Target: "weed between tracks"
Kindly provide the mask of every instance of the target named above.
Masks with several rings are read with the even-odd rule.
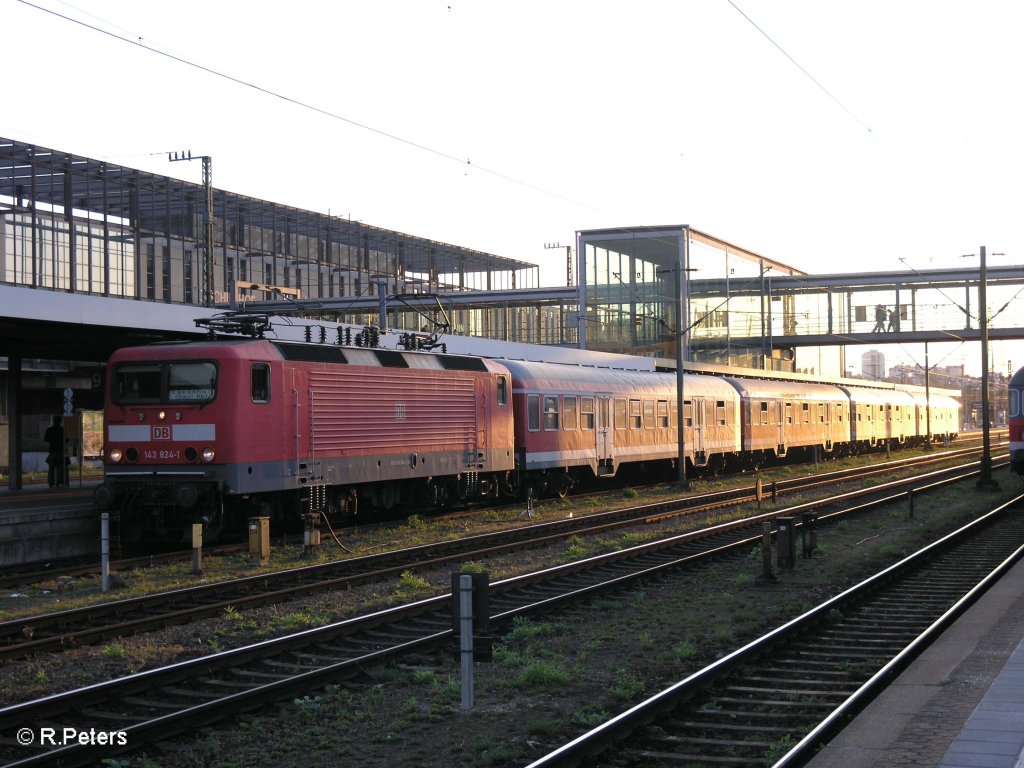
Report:
[[[311,691],[274,711],[220,726],[160,754],[127,758],[126,766],[300,766],[304,768],[339,765],[405,767],[522,765],[813,605],[970,518],[994,496],[978,494],[971,482],[961,489],[918,499],[914,521],[902,507],[819,530],[818,551],[770,587],[760,584],[761,551],[667,580],[646,583],[613,598],[605,597],[547,618],[517,621],[495,642],[494,663],[476,665],[476,709],[470,714],[460,712],[459,666],[446,657],[415,658],[396,668],[369,669],[357,683]],[[7,664],[0,686],[0,698],[6,703],[222,648],[448,589],[448,570],[403,574],[393,581],[252,611],[228,610],[223,617],[61,654]],[[627,547],[654,534],[642,528],[619,536],[577,537],[537,551],[523,552],[473,564],[472,570],[488,570],[494,579],[616,547]],[[418,520],[400,528],[402,537],[435,539],[466,522],[442,523],[442,531],[428,531],[435,523]],[[1005,497],[1019,484],[1000,472]],[[686,525],[678,521],[658,525],[660,534]],[[551,515],[566,514],[560,501]],[[494,520],[495,527],[508,526],[508,520]]]

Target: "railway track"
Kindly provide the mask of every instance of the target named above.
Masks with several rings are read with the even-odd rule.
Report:
[[[23,566],[13,566],[0,569],[0,589],[4,589],[47,581],[58,578],[74,578],[100,574],[100,566],[95,562],[95,558],[77,557],[30,564]],[[150,567],[163,564],[186,561],[192,558],[192,551],[184,552],[180,551],[157,553],[111,561],[110,566],[111,571],[117,571]],[[246,550],[247,545],[235,544],[204,548],[204,556],[218,556]]]
[[[656,522],[679,515],[690,515],[757,500],[757,489],[746,488],[691,496],[685,498],[526,526],[461,539],[208,584],[0,622],[0,660],[105,641],[115,637],[220,615],[228,608],[245,609],[398,576],[401,572],[482,559],[516,549],[538,547],[567,537],[608,532],[620,527]],[[815,477],[780,481],[772,490],[775,496],[826,487],[831,491],[837,482],[891,474],[897,468],[922,467],[939,460],[936,456],[922,459],[896,461],[865,469],[830,472]],[[895,493],[922,481],[907,478],[853,493],[859,496]],[[971,469],[959,466],[940,470],[939,474],[961,474]],[[748,523],[739,520],[731,525],[740,528]]]
[[[636,706],[532,764],[528,768],[564,768],[585,762],[593,768],[626,768],[666,766],[773,766],[780,768],[802,765],[895,677],[1024,554],[1024,515],[1009,513],[1022,507],[1023,494],[997,509]]]
[[[59,577],[78,577],[99,574],[101,567],[95,558],[75,557],[12,565],[0,565],[0,590],[43,582]],[[120,558],[109,565],[114,571],[177,562],[190,562],[194,554],[190,549],[182,551],[155,552],[132,557]],[[882,472],[917,462],[935,462],[974,455],[980,450],[973,444],[979,441],[970,437],[960,439],[956,450],[945,450],[932,455],[883,462],[877,470]],[[245,544],[229,544],[218,547],[209,547],[204,549],[205,556],[234,552],[245,548]],[[430,517],[434,519],[456,518],[479,515],[479,508]],[[0,494],[0,519],[10,508],[11,503],[22,496],[6,497]],[[51,494],[36,493],[31,495],[35,507],[41,506],[45,501],[52,498]],[[70,490],[64,492],[61,497],[80,497],[82,504],[90,495],[79,491]],[[599,496],[606,494],[607,490],[591,493],[574,494],[573,499],[583,499],[590,495]],[[1006,430],[993,432],[993,441],[1005,442]],[[827,477],[840,478],[843,472],[829,473]],[[846,472],[859,472],[856,468]]]
[[[450,596],[443,595],[334,624],[0,709],[0,719],[8,725],[5,734],[25,728],[38,735],[44,727],[58,732],[119,734],[125,743],[76,743],[29,748],[11,743],[0,743],[0,758],[14,761],[11,766],[48,765],[82,765],[166,739],[184,731],[297,695],[358,674],[368,664],[444,649],[452,638]],[[727,556],[745,557],[761,539],[760,518],[741,526],[723,525],[497,582],[490,587],[491,625],[501,627],[524,615],[541,615],[603,593],[620,591],[642,580],[662,577]],[[837,511],[822,518],[822,525],[843,515]]]
[[[116,637],[221,615],[229,608],[242,610],[398,576],[404,572],[483,559],[513,550],[539,547],[570,536],[593,535],[643,523],[653,523],[681,515],[692,515],[757,500],[757,489],[746,488],[707,494],[544,523],[372,555],[192,587],[46,614],[0,622],[0,661],[109,640]],[[823,487],[831,492],[824,500],[803,505],[802,513],[836,502],[833,491],[837,482],[893,473],[895,467],[923,466],[937,459],[931,458],[890,462],[864,470],[843,470],[822,475],[779,482],[773,490],[775,495],[790,494]],[[893,481],[847,494],[841,498],[888,497],[923,484],[920,478]],[[973,471],[973,467],[961,465],[926,474],[927,483],[938,477],[958,477]],[[739,520],[725,525],[739,531],[753,524],[748,520]],[[753,519],[759,521],[792,512],[779,510]]]

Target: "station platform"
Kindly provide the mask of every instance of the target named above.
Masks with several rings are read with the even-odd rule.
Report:
[[[70,486],[49,488],[46,483],[33,483],[16,490],[0,486],[0,563],[6,566],[98,554],[99,542],[99,519],[92,502],[92,495],[99,480],[74,478]]]
[[[1018,563],[906,670],[808,764],[812,768],[893,768],[910,766],[924,768],[1024,768],[1024,561]]]

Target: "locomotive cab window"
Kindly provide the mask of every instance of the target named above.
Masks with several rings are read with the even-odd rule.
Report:
[[[122,365],[115,369],[113,381],[114,385],[113,400],[119,404],[198,403],[211,402],[216,395],[217,367],[213,362],[156,362],[158,363]]]
[[[213,399],[215,392],[216,377],[217,369],[213,363],[195,362],[197,363],[173,363],[168,366],[168,385],[167,398],[169,402],[181,402],[208,401]]]
[[[116,368],[113,378],[113,397],[116,402],[123,404],[159,403],[161,398],[161,389],[162,373],[160,363],[153,364],[123,365]]]
[[[254,403],[268,403],[270,400],[270,368],[269,364],[263,363],[252,364],[251,371],[251,398]]]
[[[508,401],[508,380],[506,376],[502,375],[497,377],[497,394],[496,399],[498,405],[507,405]]]

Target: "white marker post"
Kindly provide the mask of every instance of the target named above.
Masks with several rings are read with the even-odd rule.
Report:
[[[105,593],[109,591],[110,583],[109,572],[110,548],[109,525],[109,513],[103,512],[101,515],[101,584],[102,592]]]

